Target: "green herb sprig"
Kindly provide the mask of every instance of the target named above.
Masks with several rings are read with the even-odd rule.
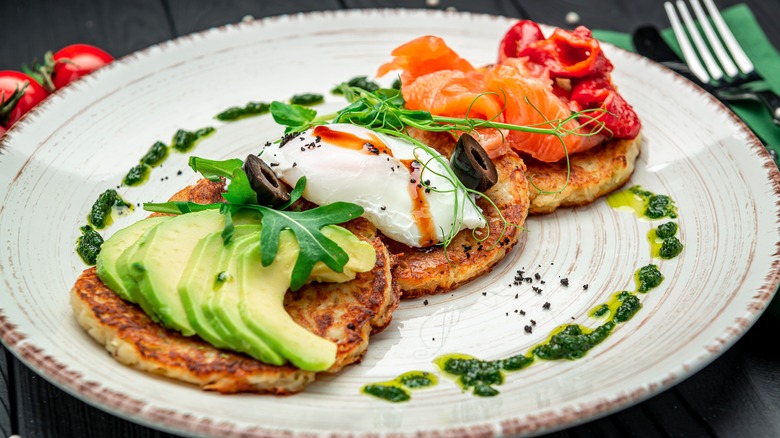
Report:
[[[252,210],[260,213],[262,228],[260,236],[260,242],[263,252],[261,260],[264,267],[272,264],[278,251],[281,230],[290,229],[296,237],[299,247],[299,254],[292,271],[291,290],[297,290],[305,284],[316,263],[320,261],[335,272],[342,272],[349,259],[348,254],[336,243],[324,235],[321,230],[325,226],[339,224],[356,218],[363,214],[363,208],[355,204],[343,202],[338,202],[303,211],[291,211],[285,210],[302,196],[306,183],[305,177],[300,178],[291,194],[291,200],[277,209],[259,205],[245,173],[242,168],[243,162],[239,159],[219,161],[195,157],[190,157],[190,166],[205,177],[211,179],[226,178],[231,180],[228,190],[223,196],[228,203],[201,204],[179,201],[160,203],[145,203],[143,209],[153,212],[172,214],[183,214],[210,209],[219,209],[226,218],[226,224],[222,234],[223,240],[227,244],[232,237],[234,229],[232,217],[242,210]]]

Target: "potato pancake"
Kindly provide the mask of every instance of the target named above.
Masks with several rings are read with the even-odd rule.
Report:
[[[93,267],[84,271],[71,290],[71,304],[79,324],[119,362],[138,369],[199,385],[204,389],[225,393],[248,392],[287,394],[298,392],[315,379],[317,373],[301,370],[291,365],[276,366],[263,363],[243,354],[217,349],[196,336],[187,337],[156,324],[136,305],[125,301],[103,284]],[[370,334],[378,333],[390,323],[393,312],[398,305],[400,293],[392,279],[390,257],[374,226],[364,219],[358,218],[343,225],[362,240],[371,243],[376,251],[376,264],[371,271],[357,274],[356,279],[343,283],[311,283],[295,292],[288,291],[283,305],[294,321],[313,333],[337,343],[336,363],[325,372],[332,373],[361,360],[367,348]],[[207,203],[220,202],[224,184],[204,180],[175,194],[171,199]]]

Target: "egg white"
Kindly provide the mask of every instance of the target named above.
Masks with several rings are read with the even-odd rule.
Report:
[[[306,176],[307,182],[303,197],[316,204],[323,205],[339,201],[350,202],[364,207],[363,216],[370,221],[384,234],[392,239],[410,246],[424,246],[423,236],[412,214],[413,207],[409,189],[411,174],[400,160],[416,159],[427,166],[422,170],[422,180],[429,181],[429,186],[435,189],[425,194],[436,231],[436,239],[441,243],[455,226],[457,230],[478,228],[485,225],[485,220],[473,197],[461,189],[456,189],[450,180],[440,175],[450,176],[446,168],[423,149],[403,140],[349,124],[326,125],[331,130],[349,133],[370,141],[370,134],[377,136],[392,152],[392,157],[384,153],[372,154],[335,145],[322,138],[318,140],[311,129],[282,144],[276,143],[266,144],[261,157],[285,183],[293,187],[302,176]]]

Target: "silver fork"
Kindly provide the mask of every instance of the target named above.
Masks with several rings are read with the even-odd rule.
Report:
[[[686,62],[693,74],[705,84],[724,85],[736,85],[759,79],[760,76],[726,24],[712,0],[703,0],[710,16],[706,15],[699,0],[689,0],[709,46],[712,52],[707,46],[683,0],[676,0],[679,17],[672,2],[665,2],[664,6]],[[780,125],[780,98],[771,91],[754,91],[747,90],[742,94],[731,94],[730,98],[738,98],[744,94],[745,98],[758,100],[765,104],[770,111],[774,123]],[[718,34],[710,24],[710,17],[717,28]],[[726,45],[728,53],[721,42],[721,38]],[[684,29],[679,16],[688,32]],[[713,52],[718,61],[713,56]]]

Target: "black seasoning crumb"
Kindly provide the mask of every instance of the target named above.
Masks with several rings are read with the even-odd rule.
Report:
[[[120,189],[121,187],[122,186],[118,185],[117,184],[116,189]]]
[[[546,310],[550,309],[551,304],[549,302],[545,302],[542,307],[542,308]]]
[[[303,147],[300,148],[301,151],[305,151],[305,148]]]
[[[541,268],[541,265],[538,265],[538,268]]]
[[[178,172],[177,170],[177,175],[182,175],[183,173],[182,169],[181,171],[180,169]]]
[[[382,211],[386,210],[386,206],[381,206],[380,208]]]
[[[321,142],[322,138],[321,140],[321,136],[317,135],[319,136],[315,136],[315,142],[317,143]]]
[[[574,320],[575,320],[575,317],[572,316],[571,319]]]
[[[532,290],[538,294],[540,294],[542,293],[542,289],[538,287],[534,286],[533,285]]]
[[[519,312],[519,314],[523,316],[527,314],[526,313],[525,311],[521,309]]]
[[[296,167],[297,166],[297,162],[293,162],[292,167]]]
[[[533,278],[531,277],[527,277],[524,279],[527,283],[531,283],[533,280]]]
[[[435,341],[435,338],[432,338],[432,341]]]
[[[518,299],[519,298],[519,294],[516,294],[515,297],[515,299]]]
[[[265,147],[270,147],[272,143],[269,141],[268,140],[265,144]]]
[[[562,278],[560,281],[561,285],[567,287],[569,286],[569,282],[568,278]]]
[[[352,330],[356,329],[355,328],[354,324],[350,323],[347,325],[348,329]]]
[[[536,325],[536,321],[532,319],[531,321],[530,319],[531,324],[534,326]]]
[[[508,314],[510,313],[506,312],[506,316],[510,315]]]
[[[423,303],[426,307],[429,303],[427,299],[423,301]]]
[[[586,285],[583,285],[583,289],[586,290],[588,290],[589,285],[588,284],[584,284]]]
[[[280,165],[280,163],[269,163],[269,166],[272,167],[276,167]]]
[[[137,203],[136,206],[139,207],[142,205],[139,203]]]
[[[525,324],[524,329],[525,332],[530,334],[533,331],[532,326],[528,325],[526,325]]]
[[[484,245],[480,244],[477,249],[477,250],[481,251],[483,250],[483,246]]]
[[[534,277],[536,280],[540,280],[541,278],[541,277],[539,273],[535,273],[534,276]]]
[[[486,292],[482,292],[482,295],[485,296],[488,294]]]
[[[552,263],[551,261],[551,266],[554,265],[553,261]]]
[[[541,280],[540,283],[542,284],[546,284],[545,280]]]

